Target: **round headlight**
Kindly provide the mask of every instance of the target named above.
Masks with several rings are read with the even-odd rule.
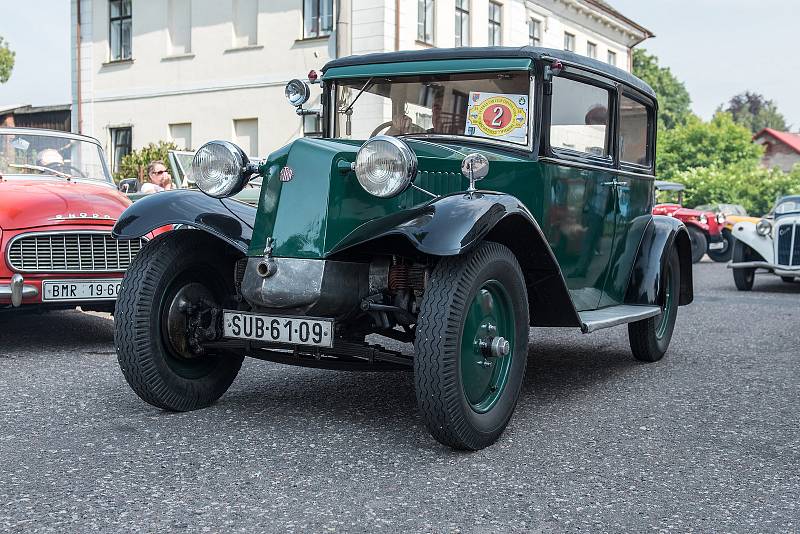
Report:
[[[699,215],[698,219],[701,224],[707,224],[708,220],[707,216],[704,214],[700,214],[702,215]]]
[[[200,147],[195,154],[192,163],[191,171],[197,187],[206,194],[215,198],[223,198],[238,193],[248,181],[244,171],[249,162],[243,151],[234,144],[224,141],[212,141]]]
[[[756,231],[759,235],[763,236],[767,236],[771,232],[772,228],[772,224],[768,221],[762,218],[756,225]]]
[[[716,215],[716,219],[717,223],[721,225],[725,224],[726,220],[726,218],[725,214],[720,212]]]
[[[369,193],[377,197],[386,198],[395,196],[406,190],[416,176],[418,163],[415,154],[403,141],[391,136],[380,135],[372,138],[363,144],[356,157],[355,172],[362,187]]]
[[[287,84],[285,88],[285,95],[290,104],[296,107],[300,106],[309,100],[310,94],[310,89],[308,84],[298,79],[292,79]]]

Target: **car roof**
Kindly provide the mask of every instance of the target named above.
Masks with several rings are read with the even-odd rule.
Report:
[[[0,127],[0,134],[31,135],[36,135],[56,137],[79,140],[90,142],[100,146],[99,142],[96,138],[89,136],[56,130],[39,128],[17,127]]]
[[[654,184],[656,189],[667,191],[680,191],[685,190],[685,185],[683,184],[672,182],[655,180]]]
[[[329,61],[323,68],[323,73],[331,68],[361,65],[418,61],[462,59],[501,58],[507,57],[528,58],[535,60],[560,60],[566,64],[591,70],[629,85],[655,100],[657,95],[647,83],[630,73],[612,65],[568,51],[555,49],[527,46],[521,47],[482,47],[438,48],[347,56]]]

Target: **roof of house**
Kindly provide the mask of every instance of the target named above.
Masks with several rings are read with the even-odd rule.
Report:
[[[417,50],[375,53],[349,56],[329,61],[323,68],[323,72],[333,68],[358,65],[397,63],[412,61],[515,57],[529,58],[535,60],[543,59],[547,60],[556,59],[575,66],[579,68],[584,67],[622,82],[640,91],[651,98],[655,98],[655,92],[647,83],[628,72],[606,63],[571,52],[563,50],[526,46],[520,47],[502,47],[495,46],[491,47],[435,48]]]
[[[800,134],[779,131],[771,128],[764,128],[753,137],[754,140],[761,138],[766,134],[772,137],[778,141],[788,146],[800,154]]]
[[[63,111],[71,111],[71,104],[42,106],[34,106],[26,104],[18,104],[16,105],[0,106],[0,114],[28,114],[52,112]]]

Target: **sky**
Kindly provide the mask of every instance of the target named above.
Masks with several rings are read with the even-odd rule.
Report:
[[[607,0],[620,12],[651,30],[657,36],[640,45],[658,56],[661,64],[670,67],[675,75],[684,82],[691,96],[695,113],[708,120],[719,106],[735,95],[746,90],[758,92],[775,101],[794,131],[800,131],[800,48],[797,43],[800,30],[800,0]],[[0,106],[22,103],[37,105],[70,103],[69,0],[30,0],[23,2],[0,0],[0,33],[16,52],[16,65],[10,81],[0,86]]]

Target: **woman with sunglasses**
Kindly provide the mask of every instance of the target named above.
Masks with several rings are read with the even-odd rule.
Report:
[[[155,193],[167,190],[171,190],[175,188],[170,174],[162,160],[156,160],[149,163],[147,171],[150,182],[143,184],[140,191],[145,194]]]

